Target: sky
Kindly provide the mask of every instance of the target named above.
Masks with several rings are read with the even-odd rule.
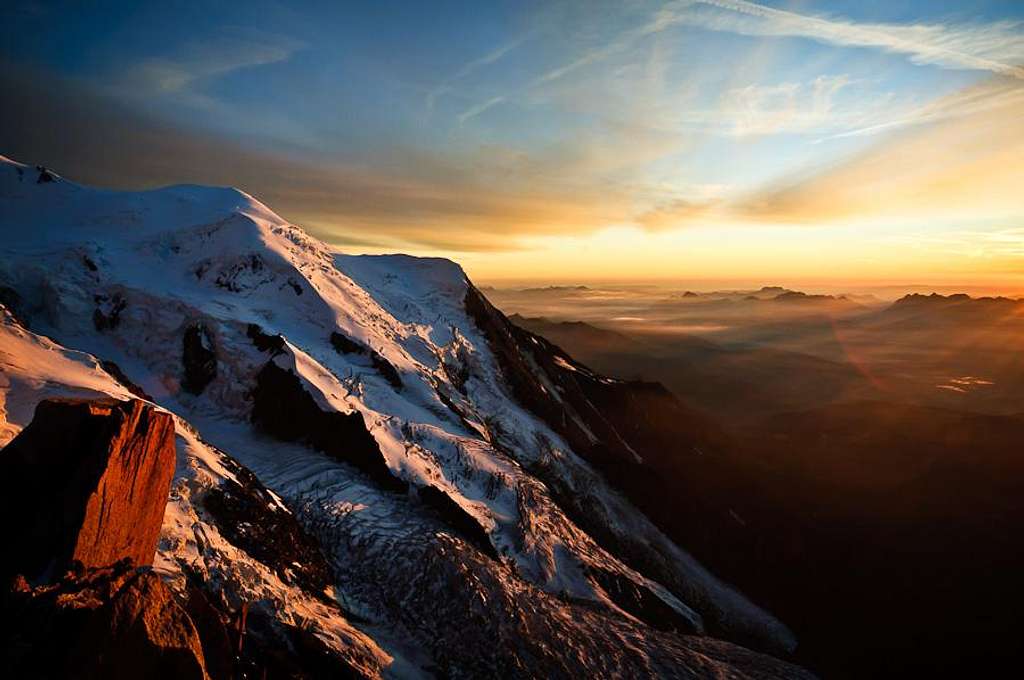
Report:
[[[344,252],[400,252],[451,257],[480,281],[714,281],[975,285],[1024,290],[1024,2],[941,2],[928,0],[751,2],[743,0],[527,2],[130,2],[52,3],[7,1],[0,8],[0,155],[49,166],[73,180],[126,190],[185,182],[237,186]]]

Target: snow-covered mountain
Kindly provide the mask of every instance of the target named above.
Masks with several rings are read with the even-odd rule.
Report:
[[[336,253],[240,190],[181,185],[141,193],[94,190],[0,156],[0,447],[30,423],[36,404],[51,396],[141,397],[175,416],[178,463],[154,567],[180,597],[198,584],[225,610],[247,606],[267,621],[266,637],[297,630],[354,675],[405,677],[803,677],[803,671],[747,646],[783,657],[796,643],[783,624],[717,579],[668,538],[613,486],[610,464],[642,466],[645,453],[609,410],[622,400],[638,403],[630,385],[594,374],[553,346],[509,324],[451,261],[400,256],[350,256]]]

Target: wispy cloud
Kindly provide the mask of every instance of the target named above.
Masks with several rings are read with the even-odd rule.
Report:
[[[654,36],[682,22],[682,15],[669,6],[654,13],[638,26],[623,32],[619,36],[602,47],[591,49],[572,61],[546,71],[531,82],[529,86],[537,86],[557,80],[585,66],[603,61],[626,50],[640,40]]]
[[[452,92],[455,84],[483,68],[497,62],[520,46],[530,38],[532,34],[523,34],[496,48],[486,54],[465,64],[457,71],[427,93],[426,98],[426,105],[428,112],[433,111],[438,99],[445,94]]]
[[[976,86],[943,98],[917,117],[932,120],[930,125],[908,128],[889,136],[852,159],[797,180],[765,189],[732,207],[734,220],[820,224],[853,220],[962,219],[986,220],[1017,219],[1024,215],[1024,199],[1019,188],[1024,185],[1024,125],[1024,89],[997,82]]]
[[[468,120],[479,115],[488,110],[504,102],[506,98],[503,96],[497,96],[470,108],[458,115],[458,121],[461,126]]]
[[[0,107],[0,148],[10,157],[59,169],[65,176],[88,184],[135,189],[183,182],[241,187],[267,203],[287,219],[308,227],[327,241],[402,250],[501,251],[518,249],[526,237],[554,233],[587,233],[611,221],[629,219],[631,198],[624,189],[585,183],[571,186],[549,178],[570,175],[550,170],[563,161],[557,158],[540,162],[546,169],[538,175],[520,166],[536,167],[536,163],[509,151],[506,167],[493,167],[499,151],[488,147],[459,154],[451,150],[426,152],[406,147],[392,147],[381,164],[339,155],[300,155],[245,147],[209,133],[191,130],[60,79],[50,79],[36,73],[22,75],[0,69],[0,90],[17,98],[19,107]]]
[[[786,11],[743,0],[697,0],[683,3],[685,8],[675,13],[675,21],[709,29],[758,36],[800,37],[840,46],[873,48],[906,55],[916,64],[929,64],[950,68],[988,71],[1024,80],[1024,22],[1010,21],[964,25],[859,23],[848,20]],[[690,11],[697,5],[724,11],[696,12]]]
[[[213,80],[241,70],[285,61],[304,46],[301,42],[289,38],[246,29],[228,29],[211,40],[185,43],[167,54],[143,59],[122,72],[115,87],[125,95],[147,97],[171,95],[198,105],[207,105],[212,102],[200,91],[203,85]]]
[[[872,135],[896,130],[902,128],[971,116],[980,115],[987,111],[1024,104],[1024,87],[1013,84],[998,85],[986,84],[985,86],[969,88],[920,106],[914,107],[902,113],[868,125],[854,127],[846,131],[834,134],[830,138],[837,138]]]
[[[521,88],[490,98],[487,106],[475,105],[458,116],[461,124],[501,103],[566,77],[586,67],[626,53],[634,45],[674,27],[687,26],[713,31],[758,37],[786,37],[807,39],[834,46],[875,49],[905,56],[913,63],[952,69],[984,71],[1024,80],[1024,22],[1013,21],[967,24],[911,24],[861,23],[846,19],[781,10],[745,0],[677,0],[654,12],[638,25],[621,32],[601,46],[586,50],[567,61],[543,71]]]
[[[767,84],[750,84],[725,90],[711,106],[690,108],[685,101],[660,115],[660,125],[677,131],[706,136],[741,138],[779,134],[814,135],[816,142],[848,136],[873,134],[887,128],[924,122],[924,106],[913,101],[899,100],[893,91],[878,91],[874,83],[844,74],[822,74],[803,81],[786,81]]]
[[[587,50],[573,59],[543,72],[533,78],[515,93],[521,95],[558,80],[589,65],[602,62],[618,54],[624,53],[633,45],[642,39],[659,33],[679,22],[674,13],[666,8],[655,13],[639,26],[624,32],[603,46]],[[485,105],[479,105],[469,108],[458,116],[460,125],[497,105],[508,100],[510,95],[500,95],[491,98]]]
[[[715,116],[718,120],[731,128],[731,134],[741,136],[787,132],[802,132],[836,124],[834,108],[834,97],[851,82],[847,75],[821,75],[806,83],[790,82],[767,86],[751,85],[727,91]]]
[[[716,199],[695,200],[686,198],[681,198],[664,202],[637,215],[635,219],[637,224],[654,231],[674,229],[685,225],[698,224],[705,220],[710,221],[715,210],[722,202]]]

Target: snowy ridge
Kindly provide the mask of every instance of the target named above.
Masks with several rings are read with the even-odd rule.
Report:
[[[200,439],[193,427],[175,415],[178,457],[175,477],[165,513],[161,539],[154,567],[176,591],[183,594],[187,586],[183,565],[203,577],[212,591],[236,607],[245,602],[258,601],[288,625],[309,625],[321,639],[369,676],[395,661],[364,634],[353,628],[337,608],[333,608],[293,584],[284,583],[273,570],[224,538],[216,522],[202,512],[200,502],[205,494],[227,480],[239,482],[231,468],[237,464]],[[7,309],[0,305],[0,411],[0,446],[4,445],[31,421],[35,405],[46,398],[110,396],[124,400],[133,396],[89,354],[66,349],[21,327]],[[269,511],[291,513],[280,501]]]
[[[136,193],[93,190],[67,181],[37,182],[37,170],[4,159],[0,164],[0,300],[35,332],[25,331],[6,310],[0,344],[0,434],[8,440],[49,392],[86,391],[128,398],[128,392],[93,357],[113,362],[157,404],[178,417],[179,467],[165,520],[158,567],[167,580],[181,585],[188,564],[239,601],[266,601],[278,620],[313,625],[316,634],[368,675],[493,674],[568,676],[584,673],[697,676],[722,672],[782,678],[796,669],[730,644],[678,633],[702,633],[709,612],[748,638],[791,649],[795,642],[783,625],[710,575],[606,484],[559,436],[512,398],[487,340],[468,315],[463,302],[470,284],[459,266],[447,260],[339,255],[238,190],[183,186]],[[251,469],[268,493],[320,540],[336,579],[333,596],[361,621],[357,629],[345,616],[229,541],[204,510],[203,494],[237,478],[237,469]],[[321,412],[359,415],[392,475],[411,490],[406,494],[383,488],[354,465],[297,442],[282,442],[249,423],[258,375],[269,362],[296,378]],[[531,470],[539,465],[600,504],[607,534],[656,553],[669,565],[673,583],[652,582],[573,522]],[[182,337],[196,327],[204,350],[215,356],[216,370],[197,396],[182,388]],[[259,349],[251,336],[253,327],[282,341],[276,351]],[[674,622],[675,633],[651,629],[651,611]],[[332,334],[341,335],[349,352],[332,345]],[[550,649],[545,640],[563,640],[564,649]],[[475,629],[479,647],[465,643]]]

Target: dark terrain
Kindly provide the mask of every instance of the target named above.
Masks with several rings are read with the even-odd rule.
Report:
[[[547,338],[587,366],[610,375],[663,382],[671,391],[646,383],[642,425],[629,442],[646,457],[644,468],[605,464],[604,473],[677,540],[713,570],[783,618],[801,640],[796,659],[828,677],[976,677],[994,674],[1021,661],[1020,612],[1024,602],[1024,551],[1019,538],[1024,530],[1024,418],[1020,400],[1021,303],[1014,300],[910,295],[892,306],[827,320],[817,313],[772,322],[764,320],[728,331],[737,342],[600,327],[585,323],[513,316],[511,321]],[[828,345],[841,337],[845,361]]]

